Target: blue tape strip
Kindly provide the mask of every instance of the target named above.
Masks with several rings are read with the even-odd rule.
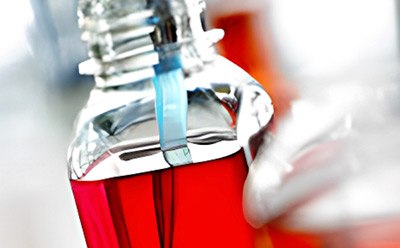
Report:
[[[179,58],[173,58],[167,60],[161,61],[161,63],[155,66],[156,75],[153,80],[156,92],[156,113],[159,130],[160,142],[160,146],[164,153],[164,156],[168,163],[173,165],[191,163],[191,158],[190,153],[187,147],[186,133],[187,129],[187,118],[188,104],[187,93],[184,81],[184,75]]]

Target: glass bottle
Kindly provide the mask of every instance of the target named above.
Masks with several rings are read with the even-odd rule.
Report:
[[[71,184],[88,247],[254,247],[253,230],[244,219],[242,208],[242,188],[247,172],[247,165],[251,162],[264,131],[274,114],[269,96],[255,80],[231,62],[216,54],[212,47],[224,35],[222,30],[203,31],[204,1],[186,0],[80,0],[78,9],[79,21],[83,39],[88,42],[90,59],[80,64],[80,73],[94,75],[96,84],[87,103],[77,118],[74,137],[69,148],[68,161]]]

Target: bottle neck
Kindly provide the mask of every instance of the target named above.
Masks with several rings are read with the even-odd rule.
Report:
[[[205,5],[204,1],[182,0],[157,0],[153,2],[153,8],[158,19],[158,21],[155,30],[152,35],[155,46],[160,47],[167,44],[184,44],[193,40],[197,37],[201,37],[204,33],[204,29],[202,25],[202,14],[205,9]]]
[[[154,65],[166,63],[172,57],[180,57],[185,72],[200,71],[205,61],[213,59],[211,46],[223,37],[223,30],[204,31],[202,18],[205,7],[204,1],[192,0],[108,0],[102,1],[80,0],[78,9],[79,23],[82,33],[82,39],[88,43],[90,59],[80,64],[79,69],[81,74],[89,74],[94,75],[98,87],[111,87],[140,81],[154,76]]]

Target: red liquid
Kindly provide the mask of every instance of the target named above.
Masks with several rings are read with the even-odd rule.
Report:
[[[250,227],[244,219],[242,207],[242,190],[247,171],[244,154],[240,152],[222,159],[184,166],[156,172],[92,182],[71,181],[72,186],[87,244],[89,248],[116,247],[131,247],[160,248],[172,247],[176,248],[215,247],[254,247],[254,229]]]

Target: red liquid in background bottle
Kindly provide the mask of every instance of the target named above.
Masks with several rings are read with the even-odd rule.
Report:
[[[244,220],[242,205],[242,190],[247,171],[247,167],[243,153],[239,152],[233,155],[217,160],[173,168],[166,170],[124,177],[91,182],[79,181],[71,181],[71,183],[88,248],[140,247],[151,248],[162,248],[171,247],[175,248],[246,247],[254,247],[254,229]]]
[[[217,44],[217,48],[222,55],[239,66],[247,72],[259,82],[261,83],[271,97],[274,107],[274,116],[278,119],[284,115],[289,110],[291,101],[296,97],[296,90],[284,80],[282,75],[277,68],[277,64],[272,53],[273,49],[270,38],[267,35],[267,26],[264,24],[265,20],[263,17],[265,11],[261,10],[252,12],[242,12],[226,15],[221,15],[215,14],[210,16],[213,26],[225,30],[225,37]]]

